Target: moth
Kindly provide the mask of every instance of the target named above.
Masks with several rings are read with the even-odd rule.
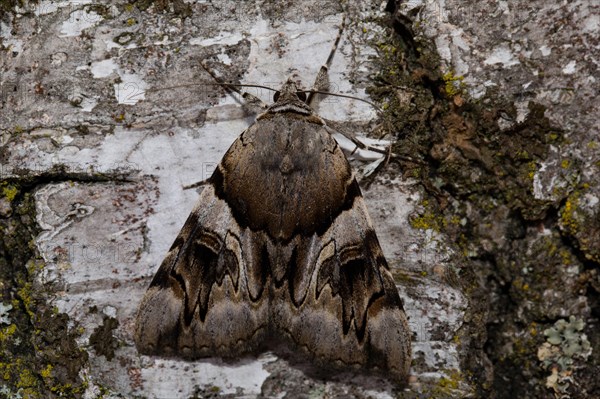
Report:
[[[410,333],[403,305],[374,230],[360,189],[346,158],[323,118],[319,117],[310,106],[315,89],[307,99],[293,80],[289,79],[276,94],[275,99],[233,143],[206,183],[199,199],[154,277],[139,307],[135,329],[135,342],[139,353],[193,359],[214,356],[232,358],[283,346],[306,355],[320,366],[378,370],[401,384],[407,379],[411,358]]]

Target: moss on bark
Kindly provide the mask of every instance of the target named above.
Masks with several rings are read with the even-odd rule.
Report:
[[[580,231],[576,227],[581,218],[575,211],[576,193],[584,188],[577,186],[577,161],[565,159],[562,164],[568,185],[556,188],[550,200],[537,199],[533,192],[533,179],[539,167],[548,157],[550,146],[559,147],[565,143],[561,129],[549,123],[543,106],[530,102],[526,119],[518,123],[516,109],[510,97],[496,92],[488,92],[485,97],[476,101],[469,98],[461,79],[449,71],[443,71],[433,43],[413,30],[416,25],[392,6],[394,2],[390,1],[392,35],[376,44],[379,51],[377,81],[370,93],[384,105],[386,121],[396,136],[395,153],[412,157],[413,161],[404,159],[399,162],[403,175],[420,180],[425,199],[422,214],[413,217],[413,227],[443,231],[461,255],[459,277],[470,304],[460,334],[455,338],[462,346],[463,377],[475,384],[478,397],[547,397],[553,393],[548,384],[549,370],[538,357],[538,351],[545,341],[543,331],[564,314],[585,318],[589,311],[588,303],[598,309],[598,296],[592,288],[594,278],[589,271],[598,267],[589,263],[595,256],[582,256],[568,238]],[[574,396],[600,389],[598,381],[582,389],[579,381],[592,381],[592,372],[583,371],[584,357],[574,357],[574,368],[581,378],[566,388]],[[587,327],[592,342],[597,341],[599,333]],[[499,126],[499,119],[511,120],[509,128]]]
[[[75,326],[70,325],[68,314],[59,313],[48,301],[47,292],[52,288],[38,281],[37,276],[43,270],[44,262],[36,256],[34,240],[38,232],[35,217],[35,205],[31,189],[35,186],[30,184],[24,185],[17,181],[0,181],[0,187],[6,188],[1,199],[5,205],[0,222],[0,283],[2,303],[13,306],[7,314],[7,323],[0,324],[0,351],[3,355],[0,364],[0,395],[7,397],[39,398],[68,397],[80,397],[87,385],[81,377],[80,373],[87,361],[87,353],[79,348],[75,340],[78,334]]]

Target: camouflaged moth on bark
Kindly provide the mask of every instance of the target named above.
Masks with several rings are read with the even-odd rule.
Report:
[[[326,122],[299,98],[296,84],[288,80],[273,103],[233,143],[206,184],[197,203],[153,279],[139,307],[135,330],[135,342],[140,353],[151,355],[176,356],[191,359],[216,356],[229,358],[273,348],[275,342],[306,354],[319,365],[379,370],[398,382],[406,381],[411,359],[410,333],[400,297],[377,238],[358,184],[342,151],[327,129]]]

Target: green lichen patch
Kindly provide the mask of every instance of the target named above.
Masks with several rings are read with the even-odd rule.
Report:
[[[557,398],[566,397],[572,384],[576,382],[573,377],[574,368],[583,367],[585,362],[592,352],[592,347],[584,332],[585,322],[581,319],[579,319],[574,316],[570,316],[569,320],[561,319],[556,322],[553,326],[545,330],[544,333],[546,340],[538,349],[537,356],[543,368],[551,373],[546,379],[546,387],[552,390]]]

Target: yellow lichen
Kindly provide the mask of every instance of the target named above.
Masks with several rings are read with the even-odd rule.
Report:
[[[44,379],[51,377],[53,368],[54,367],[50,364],[48,364],[45,368],[41,370],[40,374]]]
[[[575,191],[566,201],[563,209],[560,216],[560,221],[563,228],[569,232],[573,233],[577,231],[579,226],[576,215],[576,210],[578,206],[579,202],[579,193]]]
[[[26,282],[17,290],[17,294],[20,298],[22,302],[25,307],[25,309],[31,318],[35,317],[34,309],[35,303],[32,294],[31,295],[32,286],[30,282]]]
[[[440,231],[441,227],[446,224],[442,216],[435,215],[431,210],[425,210],[425,212],[418,216],[411,218],[410,223],[411,227],[416,229]],[[421,205],[425,208],[427,208],[429,204],[428,201],[423,201]]]
[[[537,165],[535,161],[531,161],[527,164],[528,170],[528,176],[530,180],[533,180],[536,172],[537,172]]]
[[[568,266],[572,263],[571,255],[570,251],[566,250],[567,249],[563,249],[560,251],[560,255],[562,262],[563,265]]]
[[[529,331],[531,336],[533,337],[537,336],[538,332],[538,330],[537,323],[533,322],[530,325]]]
[[[19,379],[16,384],[17,388],[35,388],[37,385],[37,380],[35,376],[31,370],[26,368],[22,369],[19,375]]]
[[[450,71],[445,73],[442,77],[445,83],[445,91],[448,97],[454,97],[454,96],[462,93],[464,85],[463,81],[465,77],[461,76],[456,76]]]
[[[440,394],[447,395],[460,388],[460,384],[464,379],[460,371],[452,369],[454,370],[448,370],[446,376],[441,378],[437,383],[437,388],[434,392],[436,398]]]
[[[10,325],[1,329],[0,330],[0,344],[2,344],[9,340],[15,333],[17,329],[17,327],[14,323]]]
[[[17,188],[11,185],[7,185],[3,187],[2,188],[2,196],[6,198],[9,202],[12,202],[15,198],[19,192]]]
[[[449,223],[451,225],[452,225],[456,226],[461,224],[461,217],[458,215],[454,215],[450,218]]]
[[[551,132],[553,133],[549,133],[548,136],[549,141],[554,142],[559,138],[559,135],[557,133]]]

